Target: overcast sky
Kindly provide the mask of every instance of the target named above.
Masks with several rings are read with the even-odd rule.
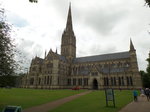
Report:
[[[70,1],[72,6],[72,11],[73,27],[77,42],[77,57],[104,54],[119,52],[127,51],[129,50],[130,38],[132,38],[133,43],[136,50],[139,68],[140,70],[144,70],[147,65],[146,59],[150,50],[150,34],[148,33],[150,30],[150,8],[145,6],[144,0],[39,0],[37,4],[35,3],[31,3],[27,0],[0,0],[4,7],[6,11],[6,15],[7,21],[11,24],[13,24],[13,28],[15,32],[13,35],[17,44],[17,46],[26,57],[26,66],[30,67],[29,66],[31,59],[36,56],[43,58],[45,50],[48,52],[51,47],[54,52],[58,48],[58,53],[60,53],[61,38],[63,30],[65,29],[68,10]]]

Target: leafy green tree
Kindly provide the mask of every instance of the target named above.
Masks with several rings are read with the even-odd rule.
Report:
[[[146,59],[146,60],[148,63],[146,71],[148,74],[149,76],[150,74],[150,52],[149,54],[149,58]]]
[[[150,79],[149,75],[145,72],[144,71],[140,71],[142,80],[143,86],[144,87],[146,88],[150,86]]]
[[[147,6],[148,5],[150,8],[150,0],[145,0]]]
[[[29,2],[36,3],[39,1],[37,0],[29,0]]]
[[[149,53],[149,58],[146,59],[146,60],[148,63],[146,70],[146,72],[142,71],[140,71],[142,79],[143,85],[143,87],[150,87],[150,55]]]
[[[11,85],[15,83],[14,82],[13,77],[16,66],[16,63],[14,59],[15,49],[14,51],[15,45],[14,47],[13,41],[11,37],[11,28],[9,24],[8,25],[6,21],[5,20],[4,9],[1,8],[0,11],[0,86],[13,86]]]

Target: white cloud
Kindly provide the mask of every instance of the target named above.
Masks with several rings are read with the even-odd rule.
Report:
[[[150,8],[144,7],[144,0],[91,0],[71,0],[72,6],[73,26],[77,41],[77,56],[95,55],[100,54],[104,54],[116,52],[129,51],[129,41],[131,37],[135,47],[137,51],[137,54],[139,66],[140,69],[145,69],[147,64],[145,60],[148,56],[148,53],[150,49],[150,36],[147,31],[150,30]],[[23,48],[22,51],[31,58],[36,55],[43,57],[44,55],[44,51],[46,50],[48,51],[51,47],[54,51],[57,47],[60,54],[61,36],[66,24],[67,13],[68,13],[69,0],[41,0],[36,4],[28,2],[28,0],[3,0],[3,3],[8,13],[6,13],[8,21],[14,25],[16,33],[15,37],[17,42],[18,42],[18,46]]]

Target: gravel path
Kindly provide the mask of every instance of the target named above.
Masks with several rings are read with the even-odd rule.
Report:
[[[23,110],[23,112],[47,112],[65,103],[75,99],[86,94],[90,93],[92,91],[87,91],[85,92],[71,96],[61,99],[54,101],[48,103],[33,107]]]
[[[150,112],[150,102],[149,100],[148,102],[146,97],[140,97],[142,96],[138,97],[138,102],[134,102],[134,101],[130,103],[119,111],[120,112]]]

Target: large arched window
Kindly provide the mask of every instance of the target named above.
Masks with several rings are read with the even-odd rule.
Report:
[[[73,81],[73,85],[76,85],[76,79],[74,77]]]
[[[124,85],[124,77],[121,77],[122,85],[123,87]]]
[[[103,78],[103,84],[105,87],[105,78]]]
[[[46,75],[44,79],[44,84],[46,84]]]
[[[131,75],[130,77],[130,85],[132,86],[133,85],[133,81]]]
[[[60,78],[58,77],[57,81],[58,79],[58,86],[60,83]]]
[[[119,78],[119,86],[121,86],[121,78],[119,76],[118,80]]]
[[[78,85],[82,85],[82,78],[79,78],[78,81]]]
[[[112,76],[111,79],[111,85],[114,86],[114,81]]]
[[[71,79],[68,79],[68,85],[71,85]]]
[[[47,84],[49,84],[49,75],[47,78]]]
[[[52,76],[50,76],[50,86],[52,83]]]
[[[114,84],[116,87],[116,78],[114,76]]]
[[[106,78],[107,86],[109,86],[109,81],[108,77]]]
[[[106,78],[105,77],[103,78],[104,82],[104,86],[106,86]]]
[[[129,86],[130,85],[129,81],[129,77],[127,76],[126,78],[127,82],[127,86]]]
[[[84,78],[84,86],[87,86],[88,84],[88,78]]]
[[[41,78],[39,78],[39,86],[41,83]]]

